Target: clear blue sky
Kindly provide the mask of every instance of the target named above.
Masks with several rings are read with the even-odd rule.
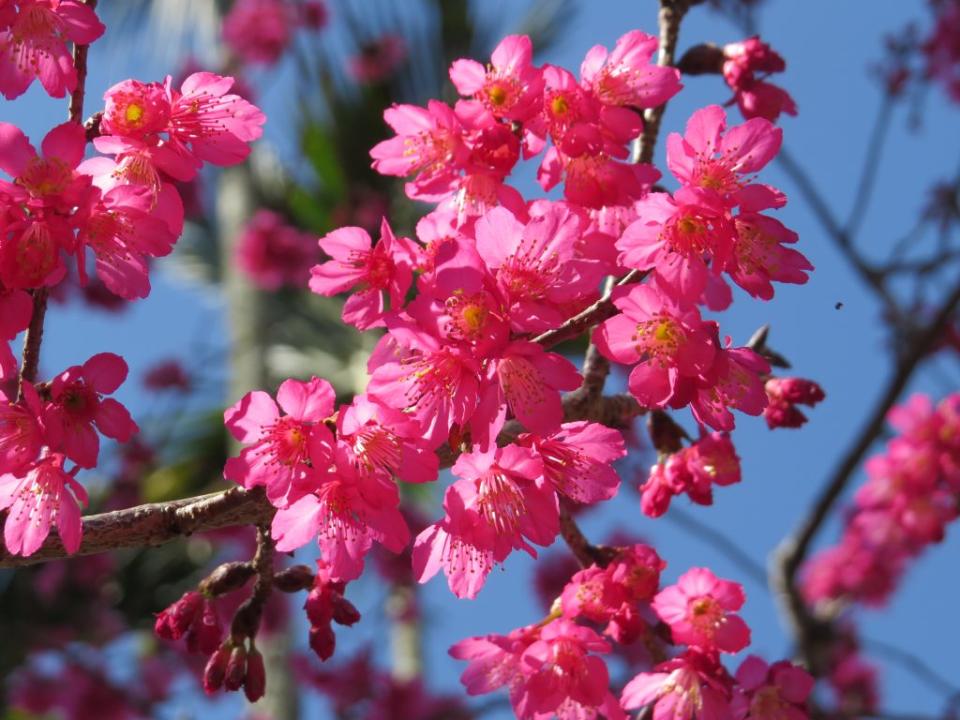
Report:
[[[774,302],[762,303],[738,294],[733,309],[721,317],[722,330],[741,344],[758,325],[772,323],[771,344],[791,360],[797,373],[820,381],[828,396],[802,431],[769,432],[761,420],[739,417],[734,440],[743,459],[744,479],[740,485],[719,490],[714,508],[684,507],[706,523],[732,536],[759,564],[799,520],[836,460],[857,432],[890,372],[879,308],[830,243],[786,177],[774,166],[762,178],[786,190],[791,201],[778,217],[801,235],[799,247],[817,268],[807,286],[779,286]],[[867,72],[869,63],[879,57],[883,35],[926,13],[924,2],[801,2],[770,0],[760,18],[763,37],[787,58],[789,71],[778,80],[791,91],[800,109],[799,117],[784,119],[785,140],[842,218],[851,205],[871,123],[881,98]],[[214,345],[223,343],[222,307],[215,296],[168,273],[158,273],[152,296],[121,316],[91,314],[79,307],[51,310],[43,351],[43,367],[52,372],[106,349],[128,358],[135,376],[152,360],[182,353],[201,336]],[[954,173],[960,153],[957,106],[948,106],[935,92],[924,107],[924,128],[911,133],[900,109],[881,167],[881,177],[859,241],[879,254],[909,229],[923,201],[928,181]],[[960,622],[956,615],[958,533],[952,532],[944,544],[929,551],[908,574],[906,583],[885,611],[859,614],[863,634],[915,651],[958,682],[955,648],[960,642]],[[465,636],[506,631],[539,618],[539,612],[526,581],[532,563],[518,556],[492,575],[477,601],[456,601],[437,577],[423,596],[430,623],[427,645],[428,678],[435,686],[455,690],[462,665],[446,657],[446,647]],[[583,527],[592,538],[601,538],[611,524],[645,535],[669,564],[664,580],[670,581],[691,566],[711,566],[719,575],[744,582],[749,599],[743,615],[753,629],[753,651],[775,660],[789,650],[772,598],[713,548],[690,536],[667,519],[652,521],[640,515],[636,494],[626,488],[617,501],[586,519]],[[637,27],[655,34],[656,14],[653,0],[607,0],[601,4],[584,0],[558,44],[537,58],[577,70],[585,51],[596,42],[611,46],[625,30]],[[92,112],[103,89],[122,78],[157,79],[171,69],[108,43],[93,49],[88,109]],[[883,709],[934,715],[942,708],[941,698],[897,666],[882,662]],[[46,99],[33,89],[25,102],[0,103],[4,120],[20,123],[35,141],[63,115],[63,103]],[[680,131],[693,108],[727,99],[726,89],[716,77],[688,79],[687,89],[670,104],[662,131]],[[679,47],[702,41],[729,42],[742,38],[739,32],[706,8],[696,8],[684,23]],[[266,139],[286,151],[283,134],[296,96],[282,92],[282,82],[264,97],[269,120]],[[483,15],[503,18],[503,31],[508,31],[522,4],[503,1],[485,5]],[[958,379],[957,364],[940,363],[938,378],[920,379],[915,388],[943,394],[943,375]],[[384,624],[368,621],[338,635],[347,649],[347,636],[375,638]],[[135,413],[146,404],[133,382],[119,393]],[[374,587],[358,583],[356,603],[363,609],[373,603]],[[834,518],[820,540],[835,541],[838,525]],[[520,189],[532,197],[536,190],[529,182]],[[663,167],[662,141],[655,160]],[[690,428],[686,412],[677,415]],[[279,73],[289,80],[290,67]]]

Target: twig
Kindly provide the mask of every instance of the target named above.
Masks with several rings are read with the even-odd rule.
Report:
[[[815,643],[819,620],[813,616],[804,601],[796,584],[796,576],[809,551],[812,541],[847,485],[864,456],[883,429],[887,414],[906,387],[916,368],[938,339],[960,302],[960,284],[958,284],[942,305],[935,317],[917,337],[898,363],[897,370],[883,395],[879,400],[865,425],[815,502],[809,514],[794,534],[783,541],[775,554],[771,584],[785,597],[784,610],[799,639],[801,651],[812,670],[818,670]]]
[[[851,211],[845,226],[845,234],[851,238],[855,237],[860,227],[873,189],[882,152],[894,104],[893,95],[886,94],[876,118],[868,144],[867,152]]]

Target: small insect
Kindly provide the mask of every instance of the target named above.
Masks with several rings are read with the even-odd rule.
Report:
[[[842,301],[839,301],[835,303],[835,310],[839,310],[843,308],[844,304]]]

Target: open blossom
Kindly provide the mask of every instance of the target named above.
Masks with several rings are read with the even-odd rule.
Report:
[[[627,455],[621,432],[597,423],[578,421],[560,425],[559,429],[546,434],[523,434],[518,439],[516,443],[530,447],[541,457],[545,477],[558,493],[578,503],[591,504],[612,498],[619,490],[620,478],[611,463]]]
[[[382,222],[380,240],[374,245],[368,233],[360,227],[339,228],[320,239],[320,247],[333,259],[311,268],[310,289],[315,293],[330,296],[356,286],[360,288],[348,298],[343,309],[343,321],[365,329],[382,325],[384,316],[388,309],[395,311],[402,307],[405,295],[412,282],[412,269],[417,263],[418,248],[411,240],[402,237],[397,238],[384,217]]]
[[[224,469],[224,477],[248,488],[264,485],[271,503],[282,504],[287,498],[295,481],[307,470],[312,457],[317,463],[316,471],[325,471],[332,459],[333,435],[323,422],[334,414],[335,393],[331,385],[325,380],[314,377],[308,382],[288,379],[278,388],[276,403],[265,391],[250,392],[224,413],[225,425],[235,439],[246,445],[238,457],[228,459]]]
[[[77,255],[79,277],[84,285],[87,281],[83,249],[88,247],[94,252],[97,276],[110,291],[119,297],[129,300],[147,297],[150,291],[149,272],[149,258],[166,256],[170,253],[177,238],[165,222],[152,214],[154,201],[148,190],[125,185],[117,187],[104,194],[90,206],[77,237],[79,244]]]
[[[628,383],[630,391],[644,407],[664,407],[676,396],[681,378],[694,378],[710,368],[716,353],[712,340],[711,325],[702,321],[695,306],[684,307],[649,285],[635,285],[627,293],[615,298],[614,303],[621,313],[601,324],[594,333],[594,342],[604,356],[621,363],[636,364],[631,372]]]
[[[285,286],[299,288],[306,285],[310,277],[310,267],[318,258],[315,236],[288,225],[280,215],[269,210],[263,209],[257,211],[244,228],[237,244],[236,256],[237,262],[256,286],[264,290],[276,290]]]
[[[490,635],[464,639],[449,648],[449,654],[456,659],[468,661],[468,665],[459,679],[466,689],[467,694],[472,696],[489,693],[506,686],[510,693],[511,704],[517,705],[523,680],[521,658],[525,650],[538,638],[541,631],[541,627],[532,625],[513,630],[507,635]]]
[[[735,677],[738,685],[731,706],[734,720],[808,720],[807,700],[814,687],[814,679],[807,671],[787,661],[781,661],[769,665],[759,657],[751,655],[744,660],[737,671]]]
[[[114,135],[132,138],[148,139],[167,130],[170,119],[171,108],[170,97],[161,83],[145,83],[132,79],[128,79],[111,86],[104,94],[105,105],[100,124],[101,134],[106,135]]]
[[[791,378],[773,377],[766,380],[765,389],[769,402],[763,413],[768,426],[772,429],[778,427],[787,427],[794,428],[799,427],[807,421],[806,416],[795,406],[800,405],[814,406],[824,399],[825,394],[821,387],[815,382],[801,378]]]
[[[450,76],[460,95],[476,97],[495,117],[521,122],[538,112],[542,98],[543,83],[540,71],[532,63],[532,44],[528,36],[511,35],[504,38],[493,51],[490,64],[486,68],[478,62],[468,59],[460,59],[454,62],[450,69]]]
[[[0,243],[0,281],[8,288],[30,288],[54,284],[62,278],[66,270],[62,257],[63,252],[73,252],[75,247],[73,210],[78,206],[83,206],[92,179],[75,171],[83,156],[85,145],[85,131],[79,123],[67,122],[55,127],[46,134],[41,145],[42,154],[38,154],[21,130],[7,123],[0,123],[0,168],[14,179],[11,184],[0,179],[0,195],[6,195],[18,209],[6,223],[6,232]]]
[[[6,397],[0,390],[0,473],[17,473],[22,471],[37,458],[44,442],[50,440],[45,426],[41,401],[33,385],[26,381],[22,385],[23,398],[20,404]]]
[[[476,597],[494,563],[501,562],[515,549],[521,549],[536,557],[536,552],[528,541],[545,546],[552,542],[559,531],[558,501],[551,489],[543,485],[542,462],[528,449],[513,445],[484,452],[463,453],[452,470],[460,479],[447,489],[444,502],[446,516],[439,522],[427,528],[416,539],[413,556],[415,574],[420,582],[426,582],[443,568],[451,590],[459,597]]]
[[[374,169],[381,174],[401,177],[416,175],[416,179],[406,184],[406,194],[412,199],[430,200],[442,198],[452,191],[468,151],[462,140],[462,126],[453,109],[439,101],[430,100],[426,109],[411,105],[395,105],[384,111],[384,119],[398,135],[376,145],[371,151]]]
[[[709,370],[694,380],[685,381],[688,386],[681,392],[690,392],[692,396],[690,403],[692,413],[697,421],[714,429],[727,432],[735,428],[735,420],[730,408],[755,416],[760,415],[767,406],[768,400],[762,379],[770,373],[770,367],[766,360],[748,347],[719,349],[715,355],[713,363]]]
[[[653,600],[653,609],[662,620],[670,626],[674,642],[692,646],[707,652],[738,652],[750,643],[750,631],[746,624],[735,612],[742,607],[745,597],[741,586],[733,582],[716,578],[710,570],[703,568],[695,568],[688,571],[678,579],[677,583],[662,590]]]
[[[775,157],[782,143],[782,131],[763,118],[751,119],[742,124],[727,128],[725,111],[720,106],[713,105],[694,111],[688,121],[684,135],[673,133],[667,138],[667,164],[673,174],[681,183],[714,194],[728,204],[737,203],[739,192],[749,185],[752,174],[763,168]]]
[[[67,41],[79,45],[88,45],[100,37],[106,29],[90,6],[77,0],[18,0],[16,14],[9,18],[10,26],[0,28],[0,92],[9,100],[20,96],[37,77],[49,95],[60,98],[77,88],[77,74]]]
[[[335,581],[351,581],[362,574],[365,556],[376,542],[395,554],[401,552],[409,542],[410,532],[399,510],[399,492],[394,480],[359,471],[339,445],[336,449],[335,472],[327,473],[317,469],[329,462],[326,448],[311,457],[313,466],[298,483],[298,499],[279,509],[273,519],[271,532],[281,552],[291,551],[316,538],[324,561],[329,566],[330,576]]]
[[[638,108],[651,108],[661,105],[675,95],[681,88],[679,71],[674,68],[661,66],[651,62],[651,58],[658,48],[658,39],[639,30],[633,30],[620,37],[611,53],[601,45],[594,46],[586,55],[580,69],[583,85],[588,88],[605,104]]]
[[[55,453],[46,456],[32,465],[20,476],[9,473],[0,474],[0,510],[7,510],[7,515],[4,530],[5,545],[10,553],[28,556],[37,551],[43,544],[49,533],[51,526],[55,525],[64,547],[68,553],[74,553],[79,549],[82,531],[79,503],[87,504],[87,492],[74,478],[77,467],[70,473],[64,471],[63,464],[65,459],[63,455]]]
[[[82,467],[91,468],[96,466],[99,449],[98,431],[107,437],[126,443],[139,429],[126,408],[115,399],[102,397],[116,391],[126,378],[128,370],[127,364],[120,356],[110,353],[100,353],[92,357],[81,366],[72,366],[54,378],[50,386],[50,400],[45,406],[45,418],[61,439],[60,446],[62,453]]]
[[[642,672],[625,685],[621,698],[621,704],[627,711],[653,705],[652,720],[727,720],[730,716],[730,679],[716,655],[689,650],[683,655],[655,666],[652,672]]]

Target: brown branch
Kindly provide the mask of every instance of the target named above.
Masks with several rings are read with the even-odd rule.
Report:
[[[122,510],[83,517],[83,534],[80,549],[74,556],[89,555],[122,549],[156,546],[196,533],[222,528],[246,525],[262,525],[270,522],[275,511],[260,488],[250,491],[237,487],[220,492],[162,503],[153,503]],[[0,568],[23,566],[69,557],[58,537],[51,535],[41,549],[29,557],[12,556],[0,546]]]
[[[271,522],[274,512],[260,488],[250,491],[235,487],[225,491],[167,502],[147,504],[131,508],[84,517],[81,548],[73,555],[68,555],[58,537],[52,534],[40,550],[29,557],[13,556],[0,544],[0,568],[18,567],[75,556],[96,554],[116,550],[160,545],[191,534],[222,528],[249,525],[265,526]],[[614,428],[625,428],[633,418],[646,412],[631,395],[615,395],[603,398],[594,408],[596,414],[590,418]],[[586,418],[570,393],[565,399],[565,420],[570,421]],[[510,421],[498,439],[501,444],[512,442],[524,430],[518,422]],[[440,456],[442,467],[451,467],[459,452],[448,448]]]
[[[797,574],[809,551],[814,538],[848,484],[854,472],[884,427],[887,415],[902,393],[922,360],[935,344],[960,303],[960,284],[958,284],[942,305],[934,318],[915,339],[897,364],[897,371],[867,421],[815,502],[809,514],[794,534],[782,542],[775,555],[771,585],[783,595],[784,611],[798,639],[801,652],[811,671],[815,673],[820,669],[818,643],[823,639],[824,623],[812,613],[804,601],[796,584]]]
[[[660,0],[660,7],[658,19],[659,29],[659,49],[657,65],[664,67],[674,66],[676,49],[681,22],[689,7],[694,3],[689,0]],[[637,161],[641,163],[651,163],[652,161],[662,119],[667,103],[665,102],[659,106],[647,109],[644,114],[644,127],[640,140]]]

